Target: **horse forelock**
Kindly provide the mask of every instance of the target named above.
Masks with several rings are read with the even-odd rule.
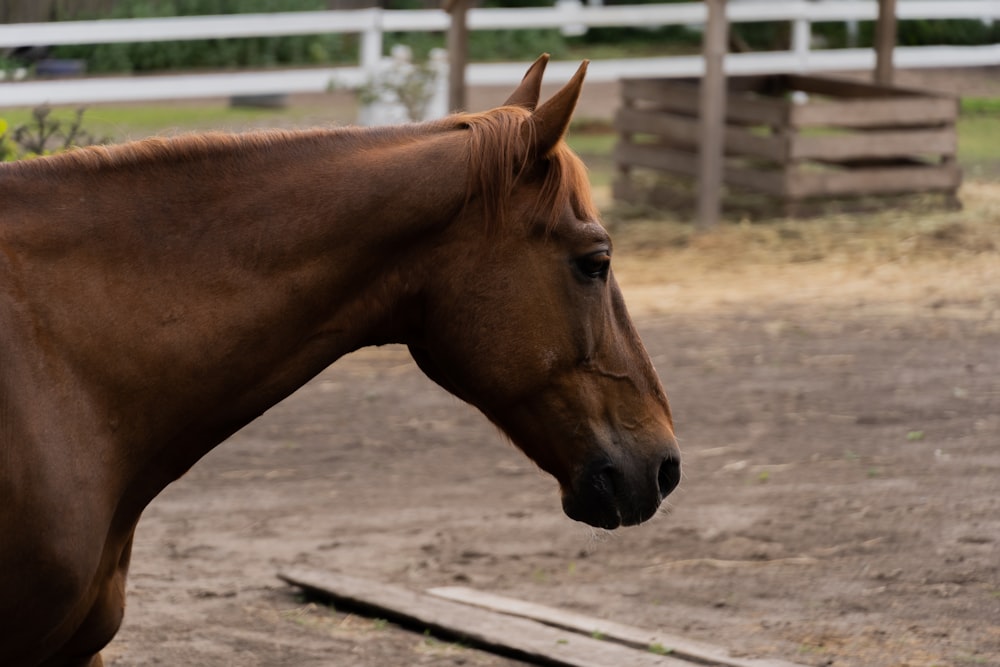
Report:
[[[577,217],[586,220],[597,219],[597,212],[590,195],[590,188],[585,165],[562,140],[546,155],[535,155],[533,151],[533,129],[530,110],[517,106],[507,106],[480,113],[452,115],[442,122],[470,131],[467,147],[469,168],[467,202],[477,196],[482,199],[485,223],[492,232],[514,222],[510,219],[515,192],[536,161],[545,161],[544,178],[537,199],[533,202],[531,219],[546,219],[549,228],[559,220],[555,213],[571,205]]]

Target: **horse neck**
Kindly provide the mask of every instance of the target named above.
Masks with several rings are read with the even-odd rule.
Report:
[[[410,306],[420,288],[419,248],[434,243],[464,202],[463,158],[455,132],[399,140],[389,136],[294,136],[251,149],[201,153],[183,160],[149,162],[130,169],[64,170],[47,177],[59,181],[59,196],[39,178],[11,179],[0,173],[0,196],[10,203],[0,222],[0,244],[16,253],[21,294],[30,294],[33,321],[46,323],[43,332],[22,327],[24,345],[62,356],[60,365],[125,439],[157,433],[167,440],[188,443],[187,465],[343,354],[364,345],[402,340],[416,317]]]

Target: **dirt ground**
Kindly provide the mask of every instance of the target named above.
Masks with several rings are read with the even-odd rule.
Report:
[[[701,236],[674,222],[620,222],[611,208],[617,274],[641,334],[670,394],[684,456],[684,480],[659,517],[640,527],[604,533],[571,521],[560,510],[556,484],[503,439],[477,412],[438,389],[418,371],[402,347],[367,349],[343,359],[208,456],[150,506],[137,530],[125,625],[105,653],[107,665],[286,666],[516,665],[520,663],[304,600],[274,575],[291,564],[335,570],[419,589],[459,584],[730,647],[734,655],[781,658],[806,665],[858,667],[1000,666],[1000,185],[966,185],[963,212],[903,212],[764,225],[735,225]]]

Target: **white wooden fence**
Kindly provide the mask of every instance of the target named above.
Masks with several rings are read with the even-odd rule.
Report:
[[[325,91],[331,84],[352,87],[362,86],[381,60],[385,32],[446,31],[450,16],[441,10],[364,10],[355,10],[143,19],[131,19],[0,25],[0,50],[15,46],[181,40],[332,33],[361,35],[357,66],[307,68],[215,74],[182,74],[9,82],[0,83],[0,107],[150,100]],[[793,25],[791,50],[785,51],[729,54],[726,59],[726,72],[738,74],[871,69],[876,57],[871,49],[812,49],[811,23],[876,20],[878,11],[877,0],[762,0],[755,2],[729,2],[727,13],[731,22],[790,21]],[[704,2],[653,5],[593,6],[565,2],[553,7],[472,9],[468,15],[469,30],[622,26],[696,25],[704,23],[708,14]],[[587,79],[609,81],[625,76],[653,76],[672,77],[701,75],[703,64],[700,55],[592,61]],[[901,68],[955,67],[1000,65],[1000,44],[972,47],[897,47],[894,63]],[[898,19],[1000,19],[1000,0],[898,0]],[[527,63],[471,63],[466,72],[467,85],[514,85],[522,76]],[[549,64],[548,75],[557,80],[570,77],[578,62],[556,62]]]

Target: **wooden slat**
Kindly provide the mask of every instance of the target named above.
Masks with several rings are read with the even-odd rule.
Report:
[[[727,85],[731,93],[738,94],[743,94],[751,92],[766,93],[775,90],[780,90],[786,87],[787,75],[774,75],[762,74],[760,75],[749,75],[731,76],[727,78]]]
[[[685,80],[668,82],[655,79],[624,79],[622,83],[622,98],[634,103],[643,102],[648,106],[693,116],[698,116],[700,107],[698,87],[695,82],[689,83]],[[731,123],[778,125],[784,124],[788,116],[791,105],[783,99],[763,97],[746,98],[734,96],[734,102],[727,105],[726,120]]]
[[[786,197],[788,185],[787,186],[788,175],[787,170],[779,169],[770,170],[758,168],[728,166],[725,170],[725,175],[724,179],[726,184],[742,187],[776,197]]]
[[[429,594],[510,615],[530,619],[556,627],[588,635],[598,633],[606,639],[645,650],[652,646],[659,646],[671,651],[670,655],[702,665],[713,665],[719,667],[802,667],[796,664],[778,660],[734,657],[724,648],[701,642],[694,641],[666,633],[639,628],[525,601],[462,587],[441,587],[428,590]]]
[[[658,79],[626,79],[621,82],[622,98],[637,106],[649,106],[637,103],[650,103],[653,107],[693,116],[698,114],[699,105],[696,85],[674,81]]]
[[[788,88],[814,94],[842,98],[884,98],[911,97],[916,96],[925,97],[934,96],[927,92],[893,86],[889,87],[871,83],[827,77],[822,77],[802,75],[787,75],[786,79]]]
[[[652,144],[648,145],[620,142],[615,146],[614,155],[615,161],[621,166],[646,168],[693,177],[697,176],[697,156],[693,153],[668,148]],[[775,169],[742,168],[726,165],[723,171],[723,182],[727,184],[741,186],[775,196],[786,196],[786,171]]]
[[[845,171],[814,172],[802,170],[794,170],[789,174],[788,195],[797,199],[828,196],[857,196],[914,192],[944,191],[948,192],[957,190],[961,182],[961,171],[954,163],[935,166],[858,169]]]
[[[642,651],[551,627],[522,618],[517,618],[400,587],[332,572],[296,569],[279,574],[280,579],[321,597],[367,610],[378,616],[404,625],[417,626],[482,647],[486,647],[523,659],[567,667],[694,667],[690,662],[648,651]]]
[[[795,105],[790,109],[789,123],[791,127],[798,128],[817,126],[852,128],[897,126],[915,126],[954,123],[958,114],[958,100],[945,98],[896,98],[875,100],[848,100],[826,103]]]
[[[696,175],[698,163],[696,155],[690,152],[670,149],[659,145],[646,145],[624,142],[619,142],[614,149],[614,158],[616,163],[633,167],[641,167],[676,173],[692,177]]]
[[[790,144],[790,159],[813,159],[834,160],[897,157],[933,154],[946,156],[955,154],[957,150],[957,137],[954,128],[947,127],[938,129],[902,131],[880,131],[822,136],[808,136],[796,135]]]
[[[668,142],[687,149],[694,149],[697,145],[697,135],[698,123],[693,118],[675,115],[667,112],[644,109],[620,108],[616,114],[614,121],[614,127],[617,132],[625,134],[635,133],[652,134],[664,139]],[[748,129],[729,125],[724,129],[724,146],[726,154],[759,157],[776,161],[784,161],[786,154],[786,141],[782,138],[774,135],[760,136],[752,134]]]
[[[668,112],[655,110],[627,108],[618,108],[614,120],[614,129],[621,133],[639,133],[656,135],[672,143],[680,145],[686,148],[696,146],[698,124],[697,120],[691,117],[672,114]]]
[[[730,126],[725,129],[725,147],[727,155],[734,155],[761,158],[778,162],[784,162],[787,158],[789,147],[788,135],[771,134],[762,136],[753,134],[748,128]]]
[[[750,125],[757,124],[764,124],[774,126],[781,126],[786,124],[793,106],[784,99],[761,97],[742,99],[734,99],[727,110],[726,121],[733,123],[741,123]]]

